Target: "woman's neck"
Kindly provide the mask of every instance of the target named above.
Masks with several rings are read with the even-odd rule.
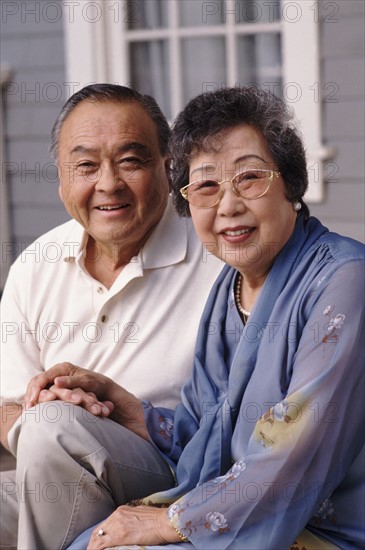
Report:
[[[266,273],[260,277],[249,277],[243,272],[239,270],[239,276],[241,277],[240,292],[240,303],[243,308],[248,311],[251,312],[253,308],[259,294],[264,284],[267,277],[268,273]]]

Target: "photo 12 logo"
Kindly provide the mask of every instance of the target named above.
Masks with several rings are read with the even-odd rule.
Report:
[[[15,20],[21,23],[38,23],[45,22],[51,24],[59,23],[61,21],[72,23],[81,18],[88,23],[97,23],[107,14],[114,23],[134,24],[138,22],[140,17],[140,6],[137,1],[118,0],[108,1],[63,0],[62,2],[58,1],[40,1],[32,2],[28,1],[16,2],[14,0],[2,1],[0,5],[1,13],[1,22],[5,24]]]

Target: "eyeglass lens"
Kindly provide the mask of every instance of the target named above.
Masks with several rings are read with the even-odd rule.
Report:
[[[270,170],[257,169],[255,170],[245,170],[235,175],[231,181],[237,193],[244,198],[251,199],[258,198],[264,194],[270,185],[274,173]],[[203,207],[213,206],[220,195],[221,189],[221,182],[214,180],[196,181],[187,188],[187,198],[192,205]]]

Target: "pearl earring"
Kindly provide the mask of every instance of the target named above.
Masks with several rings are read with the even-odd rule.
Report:
[[[299,201],[295,203],[294,202],[293,209],[294,207],[294,211],[299,212],[301,210],[302,206],[302,205]]]

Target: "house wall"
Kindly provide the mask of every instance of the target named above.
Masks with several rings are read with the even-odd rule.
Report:
[[[326,178],[324,202],[318,205],[311,205],[310,209],[312,214],[320,218],[323,223],[333,230],[365,242],[364,223],[365,214],[364,157],[364,119],[365,82],[364,73],[364,27],[365,3],[361,0],[343,0],[332,2],[320,0],[321,38],[321,64],[322,80],[321,85],[323,113],[323,128],[324,142],[336,149],[332,159],[325,163],[324,171]]]
[[[13,249],[15,257],[28,244],[41,234],[68,218],[58,198],[56,169],[51,163],[50,155],[48,150],[52,125],[68,94],[67,85],[65,81],[65,69],[62,20],[54,2],[48,3],[29,2],[1,2],[1,64],[9,67],[12,72],[12,80],[4,92],[2,102],[5,132],[5,157],[2,168],[7,181],[10,212],[10,232],[15,245]],[[6,253],[11,250],[7,246]]]
[[[51,127],[61,107],[74,87],[65,81],[64,38],[61,16],[54,7],[56,2],[14,2],[1,3],[2,38],[1,43],[1,60],[11,67],[14,72],[12,82],[4,96],[6,163],[9,192],[11,229],[15,256],[39,235],[69,218],[59,200],[57,192],[57,174],[51,163],[48,150]],[[320,27],[322,82],[313,88],[314,99],[323,102],[323,128],[325,144],[335,147],[335,154],[325,165],[325,201],[321,204],[311,205],[311,213],[317,216],[331,229],[358,239],[364,240],[364,113],[364,15],[365,3],[360,0],[344,0],[330,1],[320,0]]]

